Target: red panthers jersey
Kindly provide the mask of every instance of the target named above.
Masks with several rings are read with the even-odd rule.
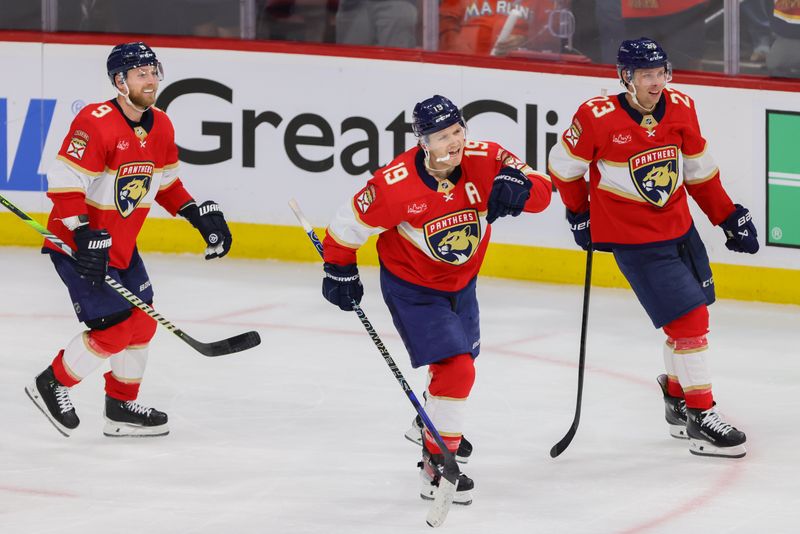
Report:
[[[115,99],[107,102],[87,105],[75,117],[58,153],[55,164],[48,171],[48,195],[54,205],[49,217],[48,229],[74,249],[73,234],[60,220],[79,215],[88,215],[91,228],[108,230],[112,237],[112,247],[110,251],[110,265],[117,268],[127,268],[139,233],[154,200],[174,216],[183,205],[192,200],[178,177],[178,153],[171,122],[165,113],[155,108],[144,113],[140,123],[133,123],[124,116]],[[59,249],[45,241],[45,246],[55,250]]]
[[[707,143],[700,131],[693,100],[683,93],[666,88],[652,113],[642,115],[627,102],[624,94],[593,98],[582,104],[574,116],[572,123],[549,153],[549,171],[566,207],[573,212],[582,213],[588,209],[591,195],[591,235],[594,243],[633,245],[667,241],[681,237],[688,231],[692,223],[687,201],[687,191],[716,226],[734,211],[734,205],[721,185],[719,171],[707,149]],[[588,189],[584,176],[589,171]]]
[[[540,212],[549,205],[552,185],[546,175],[540,174],[496,143],[467,141],[462,161],[448,179],[438,182],[424,168],[424,153],[418,146],[400,155],[387,166],[379,169],[365,187],[358,191],[349,203],[342,206],[327,230],[324,245],[324,261],[342,265],[356,263],[356,251],[371,235],[378,234],[377,249],[381,264],[394,275],[411,283],[443,291],[461,290],[479,271],[489,240],[491,228],[486,222],[487,203],[494,179],[502,167],[510,166],[521,170],[532,182],[531,195],[525,207],[527,212]]]

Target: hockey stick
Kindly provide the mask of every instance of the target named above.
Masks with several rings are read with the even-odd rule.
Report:
[[[107,274],[104,281],[127,301],[144,312],[193,348],[205,356],[214,357],[238,352],[260,345],[260,335],[254,331],[247,332],[233,337],[209,343],[200,342],[179,329],[171,322]],[[74,253],[70,247],[46,228],[17,207],[0,194],[0,203],[38,232],[46,239],[74,259]]]
[[[460,472],[454,456],[447,448],[443,440],[380,338],[358,303],[352,301],[353,309],[394,376],[397,380],[428,430],[441,450],[444,457],[444,467],[442,476],[439,482],[439,487],[426,519],[427,524],[432,527],[441,526],[445,521],[457,489],[458,479]],[[323,247],[312,227],[301,211],[297,201],[293,199],[288,202],[295,215],[320,256],[323,257]]]
[[[550,449],[550,457],[555,458],[558,456],[568,447],[575,435],[579,424],[581,409],[585,367],[585,358],[587,327],[590,293],[591,281],[592,259],[593,251],[590,244],[587,254],[586,262],[582,317],[579,356],[577,398],[574,419],[566,435]]]

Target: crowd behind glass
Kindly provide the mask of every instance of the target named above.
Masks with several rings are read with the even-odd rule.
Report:
[[[800,0],[322,0],[49,0],[30,2],[0,0],[0,29],[15,30],[178,35],[407,48],[478,55],[613,65],[620,40],[647,35],[665,46],[676,69],[800,78]]]

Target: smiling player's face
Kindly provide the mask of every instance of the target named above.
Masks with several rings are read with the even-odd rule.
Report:
[[[125,80],[129,93],[129,97],[132,103],[138,107],[145,109],[155,104],[156,96],[159,84],[159,72],[157,67],[152,65],[130,69],[127,73]],[[124,93],[125,89],[123,85],[119,90]],[[122,85],[119,81],[118,87]]]
[[[427,146],[430,153],[429,164],[433,169],[444,169],[458,166],[461,162],[465,141],[465,128],[460,124],[454,124],[444,129],[429,135],[427,141]]]
[[[656,67],[658,68],[639,69],[635,70],[632,79],[632,83],[636,91],[636,97],[640,104],[647,108],[652,108],[658,101],[668,81],[666,67]]]

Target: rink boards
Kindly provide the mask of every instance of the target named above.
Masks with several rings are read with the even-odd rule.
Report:
[[[439,54],[430,62],[398,53],[394,60],[275,52],[267,49],[241,50],[229,48],[199,51],[177,39],[152,39],[167,74],[160,90],[159,106],[166,109],[176,127],[176,140],[181,148],[182,178],[196,198],[218,200],[232,224],[235,237],[234,256],[316,261],[286,203],[296,197],[313,224],[322,228],[337,209],[369,176],[372,170],[415,143],[408,124],[414,103],[434,93],[446,94],[465,109],[470,138],[496,140],[541,171],[546,167],[546,154],[580,103],[601,93],[620,91],[611,68],[569,74],[518,69],[518,64],[501,69],[445,64]],[[798,227],[797,215],[785,207],[785,188],[776,194],[767,161],[767,113],[800,113],[800,92],[752,87],[719,87],[720,79],[683,75],[697,84],[673,84],[694,98],[702,126],[731,197],[751,209],[764,245],[757,256],[745,256],[726,251],[723,236],[692,203],[693,214],[710,252],[719,296],[800,304],[800,254],[790,229]],[[42,215],[49,210],[45,174],[76,112],[86,105],[114,96],[103,68],[108,51],[118,38],[94,37],[91,44],[0,42],[0,64],[5,72],[26,72],[0,89],[0,192],[28,211]],[[545,213],[500,221],[493,228],[493,239],[483,272],[490,275],[565,283],[582,283],[583,252],[577,251],[564,220],[563,206],[556,195]],[[197,253],[202,246],[194,230],[155,207],[140,242],[142,250]],[[0,244],[37,245],[39,238],[6,214],[0,214]],[[595,270],[596,285],[626,286],[608,254],[599,254]],[[773,239],[776,213],[789,220],[780,223],[789,235],[782,243]],[[375,265],[374,247],[368,245],[358,261]],[[797,139],[791,124],[771,137]],[[790,142],[772,146],[770,154],[787,152]]]

